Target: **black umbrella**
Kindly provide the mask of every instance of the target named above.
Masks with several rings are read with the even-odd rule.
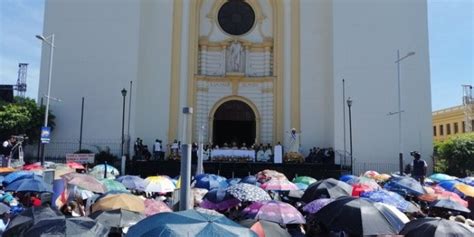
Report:
[[[330,230],[339,231],[344,231],[350,234],[359,236],[364,235],[374,235],[397,234],[403,226],[403,221],[394,215],[385,215],[383,211],[374,206],[373,202],[362,198],[346,197],[341,197],[321,208],[318,212],[314,214],[314,218]]]
[[[472,228],[457,222],[438,218],[420,218],[408,222],[400,232],[400,235],[404,235],[406,237],[422,237],[426,236],[435,237],[470,237],[474,236],[474,232]]]
[[[131,226],[137,223],[146,217],[142,214],[122,209],[115,209],[117,210],[104,211],[100,210],[93,213],[88,217],[94,219],[103,225],[107,227],[116,227],[120,228],[127,227]]]
[[[331,178],[328,179],[322,180],[312,184],[305,190],[304,194],[301,199],[303,202],[308,203],[314,200],[321,198],[337,198],[343,196],[352,196],[352,186],[344,182]]]
[[[262,236],[259,234],[264,234],[264,236],[275,237],[291,237],[291,235],[277,223],[271,222],[264,220],[247,219],[242,221],[239,224],[249,228],[260,236]]]
[[[25,210],[11,219],[3,234],[4,237],[11,236],[20,236],[29,228],[41,220],[49,218],[53,218],[63,215],[59,211],[52,209],[49,207],[33,207]]]
[[[470,213],[471,211],[467,208],[463,206],[457,202],[449,199],[441,199],[437,200],[431,204],[431,207],[443,209],[460,212]]]
[[[7,205],[3,203],[0,203],[0,215],[5,214],[3,213],[8,213],[10,211],[10,207]]]
[[[35,237],[58,236],[71,236],[78,237],[103,236],[107,236],[109,232],[109,229],[94,220],[87,217],[77,217],[67,218],[64,216],[57,216],[57,217],[45,219],[40,220],[26,231],[23,236],[28,237]]]

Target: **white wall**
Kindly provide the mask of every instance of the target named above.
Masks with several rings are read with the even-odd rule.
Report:
[[[136,102],[134,106],[136,112],[135,117],[134,124],[136,128],[133,139],[139,136],[150,149],[155,139],[159,139],[163,141],[168,141],[168,137],[170,94],[171,68],[171,57],[173,9],[173,0],[163,0],[157,1],[147,0],[142,2],[141,9],[140,34],[140,39],[138,63],[138,81],[134,91],[136,95]]]
[[[431,114],[430,85],[427,22],[427,8],[425,0],[400,0],[396,1],[364,0],[360,1],[340,0],[333,1],[334,98],[337,103],[334,110],[335,122],[335,139],[336,149],[342,149],[342,109],[339,102],[342,97],[341,79],[345,78],[347,83],[346,96],[352,97],[353,101],[352,113],[353,137],[353,152],[357,162],[388,163],[398,164],[398,120],[396,116],[386,116],[390,112],[397,111],[397,83],[396,50],[400,49],[402,55],[414,50],[417,54],[401,62],[402,99],[403,119],[403,134],[405,163],[411,161],[409,150],[421,150],[423,157],[428,161],[432,151],[431,126]]]
[[[302,147],[306,154],[311,147],[333,147],[333,110],[334,104],[333,99],[332,50],[332,0],[326,0],[316,1],[310,0],[300,0],[300,42],[301,40],[300,49],[300,68],[301,72],[300,77],[301,82],[300,86],[301,98],[301,128],[302,132],[301,137]]]
[[[124,0],[81,1],[47,0],[45,8],[45,16],[44,35],[56,34],[51,93],[51,97],[61,98],[62,102],[51,101],[51,110],[56,116],[56,127],[52,135],[52,141],[65,140],[78,140],[79,134],[81,97],[85,96],[85,104],[83,141],[103,139],[120,141],[122,117],[122,96],[120,92],[123,87],[128,88],[129,80],[136,80],[137,72],[137,52],[139,36],[139,17],[140,7],[139,2]],[[49,46],[43,46],[41,67],[39,97],[46,93],[49,57]]]

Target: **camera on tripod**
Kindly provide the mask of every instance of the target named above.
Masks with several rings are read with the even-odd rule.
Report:
[[[25,135],[27,134],[22,134],[18,135],[13,135],[12,137],[16,139],[18,143],[19,142],[24,142],[24,141],[29,139],[30,138]]]

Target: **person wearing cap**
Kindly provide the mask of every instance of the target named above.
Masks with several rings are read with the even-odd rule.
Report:
[[[414,159],[411,164],[410,166],[411,168],[411,176],[422,184],[424,183],[424,179],[426,175],[427,171],[427,164],[425,160],[421,159],[421,157],[420,153],[416,151],[413,151],[409,154],[412,155]]]

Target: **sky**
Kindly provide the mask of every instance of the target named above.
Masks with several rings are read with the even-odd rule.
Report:
[[[431,78],[432,109],[437,110],[462,104],[462,84],[474,85],[474,0],[428,0],[428,17]],[[44,0],[0,0],[0,84],[15,84],[17,79],[18,63],[29,63],[27,81],[28,87],[26,96],[37,99],[41,48],[41,42],[33,36],[42,33],[43,26]]]

